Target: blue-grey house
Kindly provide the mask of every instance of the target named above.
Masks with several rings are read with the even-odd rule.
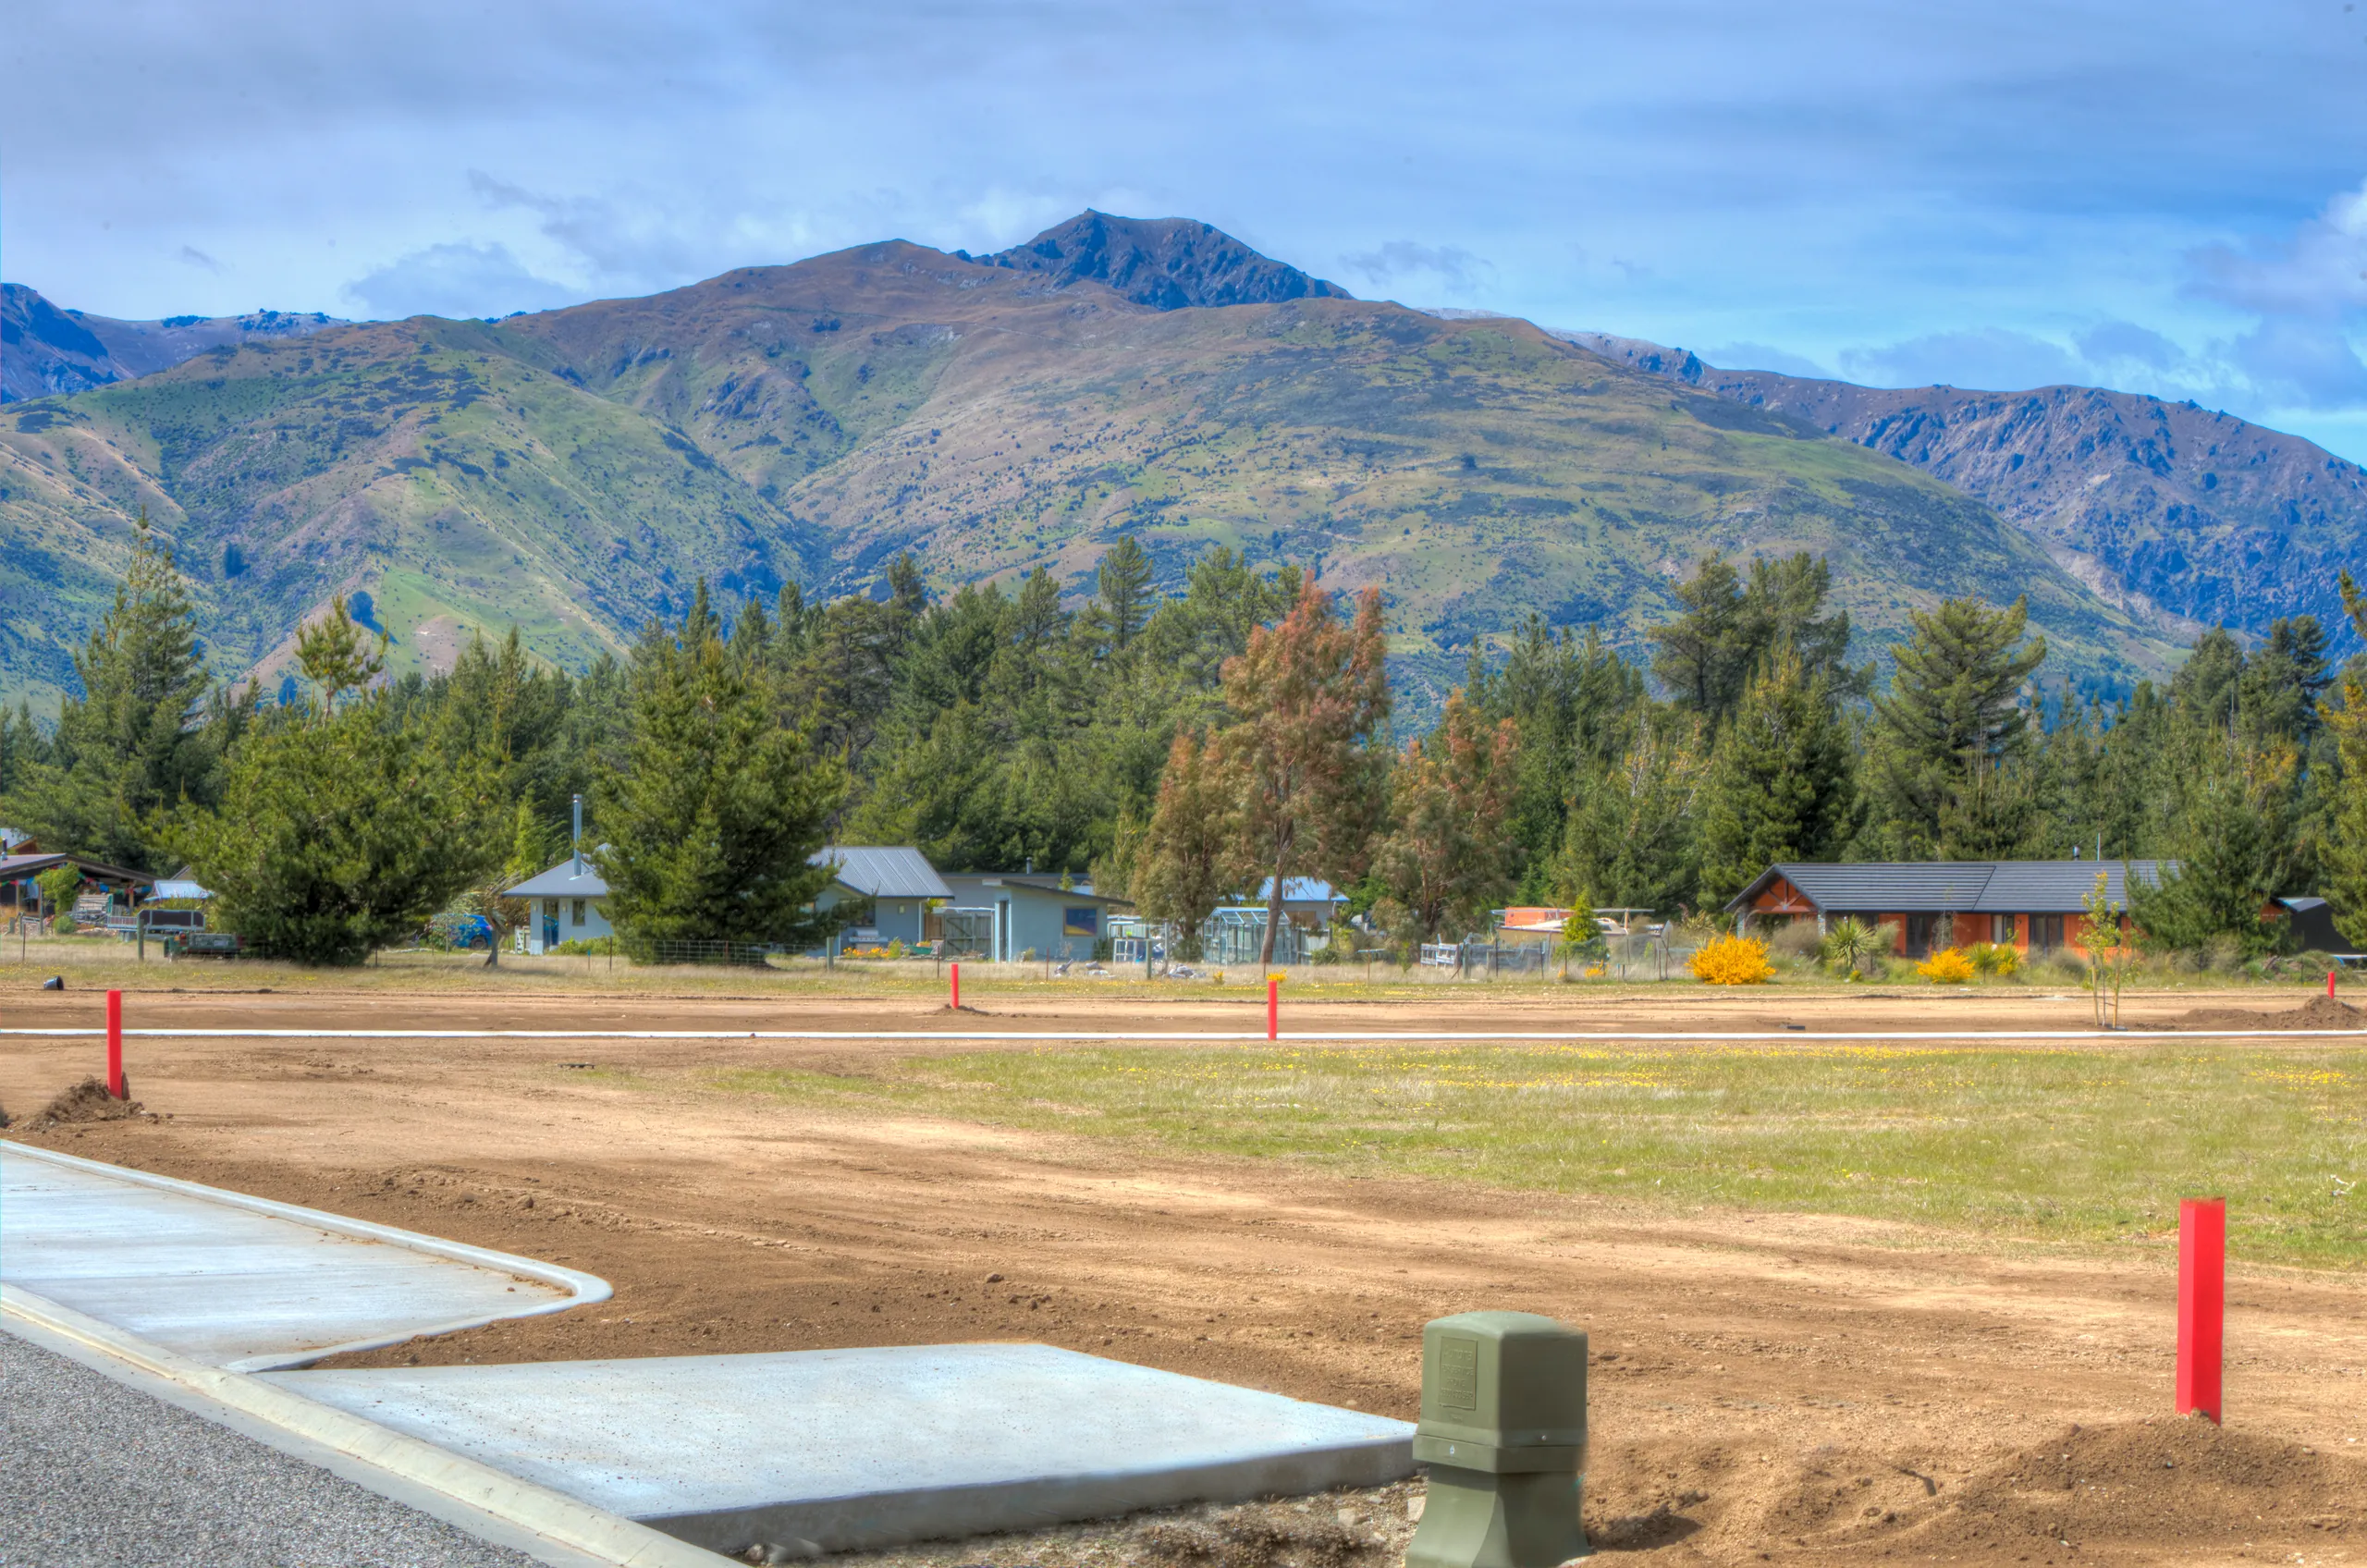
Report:
[[[1012,962],[1030,952],[1038,958],[1073,961],[1092,958],[1098,943],[1106,938],[1110,913],[1132,908],[1131,901],[1103,896],[1083,888],[1061,888],[1058,877],[1023,873],[955,873],[945,876],[955,910],[984,912],[978,931],[986,945],[982,957],[997,962]]]
[[[541,955],[570,940],[592,940],[609,936],[613,931],[599,902],[608,894],[607,885],[587,858],[581,854],[573,854],[546,870],[504,890],[508,896],[530,902],[529,918],[520,933],[525,952]]]
[[[816,900],[817,911],[844,910],[853,922],[833,939],[832,952],[852,946],[882,945],[900,939],[911,948],[923,942],[925,917],[931,901],[950,900],[955,895],[916,848],[831,845],[810,856],[809,864],[833,867],[835,879]]]
[[[836,939],[832,949],[903,939],[909,947],[922,941],[923,916],[930,900],[948,900],[951,893],[916,849],[829,845],[808,859],[811,865],[834,867],[834,878],[816,900],[817,910],[845,908],[858,922]],[[608,937],[612,929],[599,903],[609,888],[587,857],[572,856],[544,872],[505,890],[511,896],[531,901],[533,912],[523,932],[525,951],[541,954],[564,941]]]

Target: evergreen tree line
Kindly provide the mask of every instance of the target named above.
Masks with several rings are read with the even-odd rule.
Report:
[[[382,679],[386,647],[339,602],[298,635],[299,701],[276,704],[209,679],[186,585],[143,524],[129,573],[75,664],[83,690],[45,733],[24,708],[0,715],[0,817],[50,845],[158,874],[186,862],[217,896],[217,917],[260,950],[316,962],[353,962],[457,902],[500,916],[500,888],[565,855],[570,797],[589,798],[594,849],[628,950],[674,939],[799,943],[820,935],[813,851],[826,841],[915,844],[938,866],[1082,874],[1193,933],[1218,904],[1300,876],[1334,881],[1398,943],[1460,936],[1505,901],[1714,911],[1773,860],[2055,857],[2177,858],[2187,867],[2140,913],[2162,941],[2274,943],[2257,913],[2274,894],[2323,889],[2367,941],[2367,809],[2346,781],[2367,776],[2367,671],[2333,669],[2323,627],[2295,617],[2250,651],[2223,630],[2205,634],[2174,678],[2116,701],[2039,700],[2045,650],[2025,610],[1956,600],[1915,616],[1887,683],[1847,661],[1853,631],[1820,560],[1702,561],[1643,660],[1532,619],[1492,660],[1475,650],[1465,682],[1424,734],[1394,736],[1378,595],[1343,606],[1296,569],[1264,571],[1219,546],[1166,594],[1134,539],[1110,548],[1085,603],[1068,606],[1048,573],[932,596],[910,557],[891,564],[884,594],[809,605],[797,588],[723,612],[702,583],[681,620],[646,625],[629,655],[571,676],[532,660],[516,637],[472,641],[448,674]],[[2350,619],[2367,635],[2367,606],[2345,579]]]

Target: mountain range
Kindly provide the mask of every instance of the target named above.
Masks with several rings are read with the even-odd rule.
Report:
[[[227,344],[300,337],[347,322],[317,312],[298,313],[264,311],[231,317],[175,316],[159,321],[119,320],[57,307],[31,288],[0,283],[0,402],[78,392],[166,369],[209,349]]]
[[[2194,404],[2091,387],[2061,386],[2019,392],[1976,391],[1943,386],[1889,390],[1758,371],[1718,370],[1684,350],[1594,332],[1561,334],[1607,357],[1752,407],[1784,414],[1914,466],[1980,499],[2038,540],[2056,561],[2106,598],[2185,640],[2216,623],[2259,634],[2276,618],[2307,612],[2340,623],[2336,571],[2357,562],[2367,533],[2367,471],[2300,439]]]
[[[1705,550],[1824,555],[1870,655],[1905,631],[1908,610],[1954,594],[2029,600],[2054,651],[2047,677],[2115,687],[2167,668],[2189,629],[2217,618],[2251,631],[2287,606],[2318,608],[2367,519],[2358,468],[2242,422],[2084,388],[2020,395],[1890,392],[1712,368],[1650,345],[1364,300],[1192,220],[1135,220],[1088,212],[1009,251],[977,257],[889,240],[785,265],[742,268],[679,290],[499,320],[354,324],[274,315],[136,325],[76,314],[11,288],[8,383],[51,389],[0,412],[0,684],[46,707],[72,682],[69,656],[106,602],[141,509],[176,544],[221,671],[275,674],[300,622],[336,591],[362,592],[401,668],[441,665],[473,629],[517,625],[536,652],[570,667],[623,646],[646,617],[679,611],[699,575],[735,594],[865,592],[909,549],[939,587],[1043,567],[1081,594],[1102,550],[1132,533],[1171,582],[1210,544],[1318,566],[1327,583],[1384,591],[1398,668],[1419,694],[1451,680],[1457,649],[1535,615],[1632,645],[1672,611],[1671,587]]]

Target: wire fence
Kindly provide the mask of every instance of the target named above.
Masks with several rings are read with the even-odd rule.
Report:
[[[774,960],[795,956],[791,949],[782,944],[756,944],[721,940],[663,939],[624,944],[627,956],[638,963],[663,964],[703,964],[760,968],[774,966]]]

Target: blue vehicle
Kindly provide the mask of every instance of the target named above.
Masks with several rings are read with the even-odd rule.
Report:
[[[483,915],[447,913],[435,915],[428,923],[432,940],[442,947],[454,950],[488,949],[493,946],[494,933],[490,922]]]

